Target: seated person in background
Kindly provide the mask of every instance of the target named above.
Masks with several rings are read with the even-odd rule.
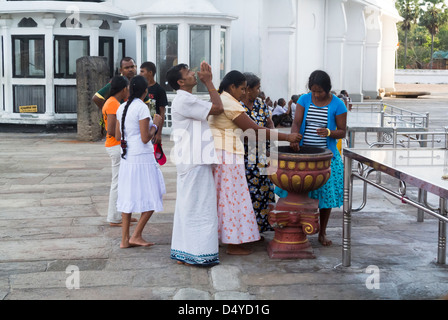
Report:
[[[291,98],[291,99],[288,104],[289,107],[291,111],[291,118],[294,119],[295,115],[296,108],[296,104],[299,98],[299,96],[297,95],[293,95]]]
[[[274,109],[272,119],[274,123],[275,127],[281,126],[284,127],[291,127],[292,123],[291,110],[290,105],[288,106],[287,107],[285,99],[282,98],[278,100],[278,103]]]
[[[348,110],[351,111],[352,108],[351,99],[347,91],[345,90],[341,90],[340,95],[341,95],[344,102]]]
[[[271,112],[272,113],[275,108],[273,105],[273,103],[271,99],[269,98],[271,97],[267,97],[267,100],[266,98],[265,103],[268,107]]]

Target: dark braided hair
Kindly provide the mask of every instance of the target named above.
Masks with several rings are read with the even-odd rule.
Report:
[[[148,87],[148,83],[146,79],[142,76],[136,76],[131,80],[130,85],[130,95],[123,112],[121,124],[121,129],[122,137],[121,146],[123,151],[122,157],[124,160],[127,153],[127,142],[125,138],[125,121],[128,110],[130,106],[134,99],[140,98]]]

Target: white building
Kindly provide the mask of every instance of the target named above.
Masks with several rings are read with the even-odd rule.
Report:
[[[325,70],[332,76],[334,91],[346,89],[354,100],[362,100],[365,96],[376,97],[380,88],[390,91],[394,89],[395,56],[398,40],[396,24],[400,19],[394,5],[395,0],[157,0],[55,1],[14,1],[0,0],[0,41],[2,61],[0,68],[0,123],[25,123],[40,124],[76,122],[75,60],[84,55],[107,56],[112,71],[117,69],[119,61],[123,55],[134,57],[138,65],[147,60],[155,62],[158,68],[158,82],[165,85],[164,72],[175,63],[186,63],[195,69],[203,59],[210,62],[214,69],[216,87],[225,73],[233,69],[258,74],[262,80],[262,91],[275,100],[306,92],[306,83],[311,72],[317,69]],[[197,94],[205,90],[199,86]]]

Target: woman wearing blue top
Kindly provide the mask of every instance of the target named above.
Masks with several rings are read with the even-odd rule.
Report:
[[[344,172],[342,159],[337,147],[337,141],[346,137],[347,109],[343,101],[331,93],[332,86],[330,77],[326,72],[318,70],[312,73],[309,78],[308,87],[311,92],[301,96],[298,102],[295,116],[291,131],[293,133],[300,133],[304,136],[300,143],[292,143],[291,146],[294,150],[298,151],[302,145],[328,148],[333,152],[333,156],[331,166],[332,173],[330,178],[326,185],[319,189],[310,193],[310,197],[319,200],[320,222],[320,227],[318,239],[321,244],[325,246],[329,246],[333,243],[326,236],[326,228],[328,223],[332,208],[337,208],[343,206],[343,176]]]

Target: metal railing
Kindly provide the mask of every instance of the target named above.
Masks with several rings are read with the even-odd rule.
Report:
[[[411,111],[379,101],[373,102],[367,102],[351,103],[351,112],[376,113],[382,114],[382,120],[383,118],[382,125],[388,124],[394,126],[398,124],[404,124],[409,125],[410,128],[429,128],[429,112],[425,113],[419,113]]]
[[[377,147],[391,147],[395,149],[401,147],[405,149],[418,148],[425,148],[433,150],[441,149],[444,150],[448,150],[448,127],[445,127],[444,130],[438,131],[429,131],[424,133],[412,131],[406,132],[401,132],[394,128],[391,142],[378,142],[371,145],[370,148]],[[366,170],[359,166],[364,166],[358,162],[358,172],[363,172],[363,189],[362,204],[356,209],[352,209],[353,212],[359,212],[365,208],[367,201],[367,184],[373,184],[367,180],[371,174],[376,172],[378,174],[377,179],[377,185],[381,183],[381,173],[376,171],[375,169]],[[418,199],[415,203],[419,203],[417,214],[417,222],[424,222],[424,213],[429,211],[422,208],[426,208],[432,211],[437,211],[441,209],[433,206],[428,202],[427,191],[419,188],[418,193]],[[400,193],[404,198],[403,189],[406,190],[405,184],[400,180]],[[430,155],[430,160],[435,158]]]
[[[364,139],[366,144],[371,147],[377,145],[377,143],[390,142],[393,128],[399,128],[400,131],[418,131],[417,136],[423,132],[428,131],[430,118],[429,113],[418,113],[378,101],[372,101],[374,102],[352,103],[350,113],[354,114],[354,122],[349,124],[348,128],[346,141],[348,146],[353,147],[356,139],[355,137],[356,133],[364,133]],[[377,136],[373,139],[368,137],[373,134]]]
[[[423,132],[409,131],[400,131],[394,126],[392,134],[391,141],[379,141],[369,144],[370,148],[377,147],[381,147],[390,146],[394,148],[400,147],[407,148],[419,147],[428,148],[439,148],[448,149],[448,127],[445,127],[443,131],[427,131]]]

